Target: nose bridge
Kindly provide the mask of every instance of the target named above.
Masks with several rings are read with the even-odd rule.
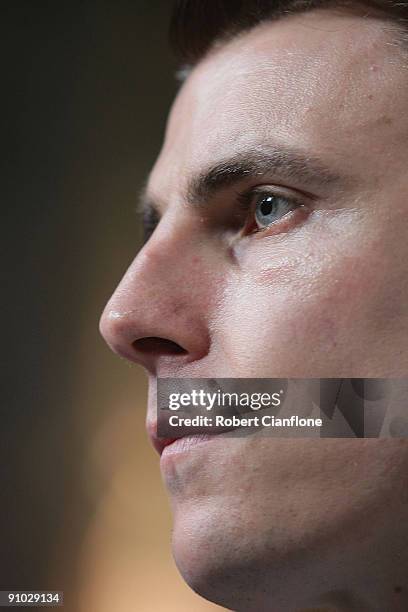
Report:
[[[200,242],[185,239],[181,242],[156,239],[152,238],[141,250],[130,265],[110,301],[112,311],[118,316],[123,316],[127,313],[139,311],[150,304],[150,315],[154,316],[157,309],[175,314],[198,303],[202,303],[206,294],[205,280],[211,272],[206,269],[205,258],[200,251]]]
[[[157,232],[142,249],[129,267],[105,309],[101,321],[101,333],[114,351],[131,360],[143,362],[145,359],[140,350],[142,339],[164,339],[182,348],[190,360],[198,358],[208,352],[209,340],[207,323],[211,283],[208,259],[205,255],[203,242],[190,235],[180,236],[161,233]]]

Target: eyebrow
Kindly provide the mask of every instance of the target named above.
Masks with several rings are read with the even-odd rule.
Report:
[[[278,146],[271,148],[253,148],[240,152],[216,162],[198,174],[188,179],[183,198],[184,202],[195,208],[201,208],[205,206],[220,192],[226,188],[230,188],[246,180],[259,176],[272,175],[276,178],[287,180],[295,180],[306,187],[321,187],[340,183],[345,179],[328,167],[318,158],[289,147]],[[153,211],[158,211],[162,206],[144,189],[140,199],[141,208],[147,215]]]

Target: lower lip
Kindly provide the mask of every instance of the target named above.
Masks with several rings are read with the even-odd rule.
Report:
[[[183,454],[189,452],[196,447],[206,443],[215,438],[216,435],[200,434],[182,437],[177,439],[173,442],[165,447],[163,451],[161,456],[162,458],[170,455]]]

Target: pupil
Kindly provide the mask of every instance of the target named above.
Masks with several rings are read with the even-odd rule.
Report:
[[[273,209],[273,199],[272,197],[268,197],[262,201],[260,208],[261,209],[261,213],[266,216],[270,214],[272,214],[271,213]]]

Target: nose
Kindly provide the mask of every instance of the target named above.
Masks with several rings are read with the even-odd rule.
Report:
[[[183,365],[202,358],[209,352],[210,342],[208,319],[209,292],[211,283],[203,252],[197,253],[197,244],[192,237],[187,240],[179,235],[163,236],[158,227],[155,233],[133,261],[105,308],[100,321],[100,331],[110,348],[124,358],[140,364],[153,374],[172,375]]]

